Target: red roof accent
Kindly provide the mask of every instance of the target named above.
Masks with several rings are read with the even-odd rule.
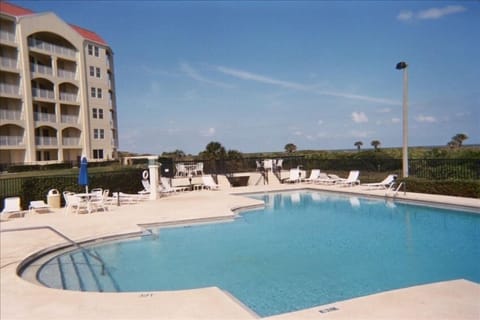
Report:
[[[35,12],[25,8],[2,1],[0,4],[0,13],[4,13],[13,16],[20,16],[27,15],[35,13]]]
[[[71,24],[69,25],[82,36],[87,39],[104,45],[108,45],[107,44],[99,35],[94,32],[78,26]]]
[[[16,16],[16,17],[25,15],[34,14],[35,12],[31,10],[23,8],[19,6],[3,1],[0,4],[0,13],[4,13],[12,16]],[[71,24],[69,25],[84,38],[91,41],[96,42],[103,45],[108,45],[99,35],[94,32],[78,26]]]

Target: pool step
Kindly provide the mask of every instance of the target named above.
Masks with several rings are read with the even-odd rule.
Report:
[[[73,253],[60,256],[53,259],[47,264],[43,266],[38,275],[38,279],[44,284],[52,288],[81,291],[100,292],[120,292],[119,288],[106,267],[102,272],[102,267],[96,260],[91,257],[84,251],[78,251]]]

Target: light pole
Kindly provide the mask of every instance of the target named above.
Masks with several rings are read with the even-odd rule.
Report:
[[[396,68],[398,70],[403,70],[403,136],[402,159],[403,178],[408,178],[408,76],[407,67],[408,67],[407,63],[402,61],[402,62],[397,63]]]

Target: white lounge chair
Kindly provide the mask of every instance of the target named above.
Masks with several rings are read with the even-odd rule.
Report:
[[[29,211],[32,212],[32,211],[39,212],[46,212],[50,211],[50,206],[42,200],[34,200],[36,201],[31,201],[29,205]]]
[[[385,189],[389,189],[395,184],[397,177],[397,175],[395,174],[389,174],[383,181],[376,183],[370,183],[362,184],[362,186],[366,186],[374,189],[376,188]]]
[[[20,197],[8,197],[4,199],[4,208],[0,214],[14,213],[18,213],[22,211],[20,204]]]
[[[204,186],[205,189],[214,190],[219,190],[219,188],[218,184],[216,184],[211,175],[205,175],[201,177],[203,178],[202,179]]]
[[[292,168],[291,170],[290,168],[289,176],[288,178],[284,180],[284,182],[289,183],[295,183],[300,182],[300,170],[297,168]]]
[[[172,187],[168,178],[164,177],[161,177],[161,188],[160,192],[163,193],[173,193],[181,191],[185,191],[189,188],[185,187]]]
[[[328,174],[324,173],[321,172],[318,177],[318,178],[313,181],[314,183],[319,184],[331,184],[335,183],[336,179],[331,178]]]
[[[351,186],[358,185],[360,184],[360,180],[358,179],[360,172],[357,170],[353,170],[349,172],[349,176],[345,179],[342,179],[335,182],[335,184],[337,184],[345,186]]]
[[[310,177],[302,180],[303,181],[309,183],[311,183],[318,179],[319,179],[320,175],[320,169],[312,169],[310,175]]]

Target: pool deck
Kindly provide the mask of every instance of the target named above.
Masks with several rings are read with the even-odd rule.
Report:
[[[48,229],[8,232],[0,232],[0,320],[13,319],[259,319],[256,315],[240,304],[234,297],[216,287],[177,291],[122,293],[101,293],[66,291],[48,288],[31,283],[17,276],[16,269],[25,258],[44,249],[66,243],[63,239]],[[219,191],[196,191],[177,194],[159,199],[131,205],[111,206],[109,211],[89,214],[65,214],[63,209],[56,209],[44,214],[28,213],[22,218],[14,218],[0,222],[0,230],[29,227],[50,226],[76,241],[80,241],[142,231],[142,225],[167,223],[191,223],[203,220],[230,219],[235,217],[234,209],[262,205],[261,201],[242,197],[241,193],[302,189],[307,188],[381,197],[385,197],[385,190],[370,190],[363,186],[349,187],[328,186],[300,183],[223,189]],[[459,279],[452,281],[442,282],[385,292],[271,317],[265,319],[465,319],[480,319],[480,285],[469,281]],[[399,192],[395,198],[411,201],[434,202],[469,207],[480,214],[480,199],[464,198]]]

